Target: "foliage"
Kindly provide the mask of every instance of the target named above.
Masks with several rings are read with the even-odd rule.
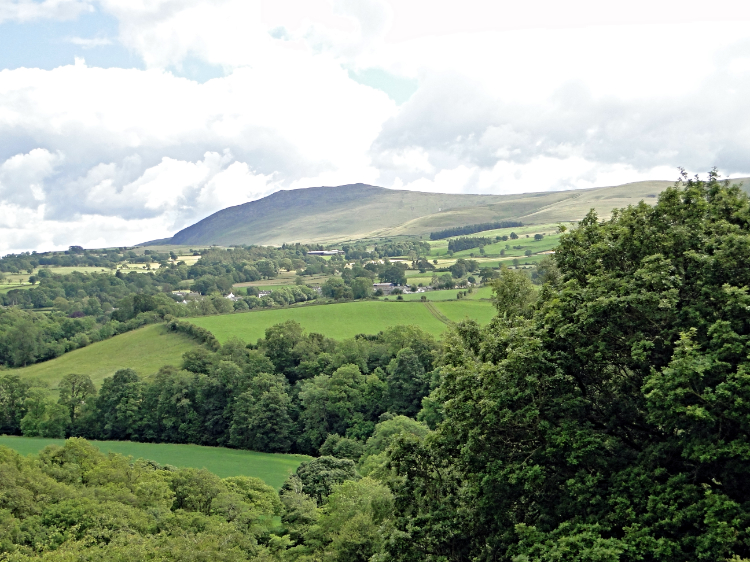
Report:
[[[331,456],[342,459],[349,459],[355,462],[360,458],[363,452],[363,445],[357,440],[339,436],[338,434],[330,434],[326,439],[319,451],[322,456]]]
[[[285,385],[286,381],[282,376],[262,373],[256,376],[250,381],[248,390],[237,397],[234,404],[229,444],[239,448],[272,452],[287,452],[291,448],[294,423],[291,416],[292,402]]]
[[[220,344],[213,335],[213,334],[204,328],[185,321],[172,320],[171,322],[167,323],[168,330],[178,332],[184,333],[190,336],[214,351],[220,349]]]
[[[406,265],[401,263],[388,265],[380,270],[378,274],[381,282],[399,285],[406,285],[407,282],[405,273]]]
[[[512,318],[517,316],[526,317],[532,313],[532,306],[538,297],[530,279],[523,271],[502,268],[498,278],[492,280],[491,285],[493,289],[493,303],[499,314],[507,318]]]
[[[12,307],[7,309],[0,309],[0,365],[21,367],[56,358],[65,353],[147,325],[162,322],[164,317],[157,311],[142,312],[122,322],[102,317],[97,320],[92,316],[74,317],[59,313],[44,314]],[[170,309],[162,312],[167,315],[175,311]]]
[[[313,333],[307,335],[298,324],[292,321],[270,327],[255,349],[235,337],[220,346],[208,331],[194,327],[191,333],[208,341],[216,351],[199,346],[185,353],[181,366],[163,366],[156,374],[143,378],[133,369],[120,369],[103,381],[98,396],[89,376],[70,374],[61,379],[59,405],[49,402],[46,391],[32,388],[18,377],[7,376],[0,379],[0,399],[5,407],[3,425],[8,432],[54,437],[81,435],[91,439],[220,445],[267,452],[301,451],[315,454],[332,434],[347,437],[341,444],[329,443],[332,455],[355,459],[384,412],[417,414],[422,398],[429,393],[429,372],[433,369],[437,348],[434,338],[415,327],[393,327],[377,335],[338,342]],[[173,321],[172,325],[190,332],[191,324]]]
[[[302,450],[323,456],[301,463],[284,484],[279,496],[254,479],[224,479],[201,469],[175,469],[112,455],[105,458],[79,439],[28,460],[0,448],[0,546],[11,559],[125,559],[161,555],[164,559],[400,561],[624,561],[741,560],[750,557],[750,352],[750,269],[750,200],[737,189],[720,183],[712,172],[707,181],[688,180],[663,193],[654,207],[642,204],[614,212],[611,220],[601,222],[592,211],[576,229],[561,236],[559,249],[532,274],[504,269],[491,279],[497,316],[485,328],[470,319],[451,325],[440,344],[415,326],[392,327],[377,334],[336,341],[288,322],[269,327],[256,345],[236,339],[187,353],[180,368],[167,366],[146,379],[125,368],[105,381],[98,396],[75,394],[72,387],[87,388],[86,380],[70,375],[57,405],[16,376],[0,375],[0,414],[3,426],[33,434],[53,434],[66,427],[110,438],[203,443],[272,450]],[[393,264],[370,264],[329,284],[331,289],[352,290],[355,279],[371,280]],[[280,257],[245,249],[246,254],[215,251],[215,267],[242,254],[269,261]],[[133,299],[134,309],[151,308],[148,298]]]
[[[663,192],[654,208],[644,204],[617,211],[609,221],[599,222],[593,212],[574,231],[563,235],[555,256],[561,275],[558,286],[547,282],[532,313],[521,307],[499,307],[506,313],[485,329],[458,331],[450,335],[440,391],[444,419],[433,434],[421,442],[402,437],[392,455],[397,527],[384,547],[392,560],[721,560],[748,555],[750,449],[747,444],[750,391],[747,375],[750,328],[746,311],[750,273],[744,265],[750,257],[750,203],[738,189],[722,185],[712,173],[707,182],[692,180]]]
[[[335,486],[356,477],[355,465],[353,461],[348,459],[339,459],[328,456],[323,456],[301,463],[294,474],[290,476],[282,488],[282,492],[292,490],[301,485],[300,491],[314,499],[320,505],[325,501]]]
[[[310,458],[302,455],[282,454],[274,454],[209,446],[200,446],[192,444],[171,444],[124,441],[91,441],[104,453],[116,453],[126,456],[150,459],[160,464],[182,467],[205,468],[223,478],[242,476],[249,476],[257,478],[277,489],[281,487],[289,474],[295,471],[300,462]],[[0,444],[9,447],[23,455],[36,454],[49,444],[61,445],[62,440],[49,438],[13,436],[0,436]]]
[[[486,237],[459,237],[449,240],[448,247],[448,252],[457,252],[482,246],[488,245],[493,243],[493,239]]]
[[[245,477],[221,479],[205,470],[164,468],[155,463],[116,455],[104,455],[84,440],[70,439],[63,447],[49,446],[36,457],[23,457],[4,447],[0,447],[0,472],[3,476],[0,486],[0,547],[3,559],[16,561],[113,560],[214,560],[236,561],[270,559],[270,552],[259,544],[259,538],[267,536],[272,516],[280,512],[280,503],[274,490],[257,479]]]
[[[68,374],[62,378],[58,386],[59,394],[59,399],[58,403],[68,409],[70,423],[74,424],[81,414],[82,408],[86,406],[88,399],[96,396],[97,392],[91,379],[88,375]]]

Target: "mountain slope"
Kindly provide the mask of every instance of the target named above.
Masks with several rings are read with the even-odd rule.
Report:
[[[263,199],[224,209],[181,231],[165,242],[184,245],[280,244],[284,242],[329,242],[375,236],[408,235],[425,235],[432,231],[449,227],[500,220],[518,220],[528,224],[541,224],[553,222],[578,220],[594,207],[601,218],[608,217],[613,209],[644,201],[653,203],[660,192],[674,182],[667,181],[645,181],[616,186],[578,190],[502,195],[441,194],[387,189],[363,184],[278,191]],[[748,180],[733,180],[747,189],[750,185]]]

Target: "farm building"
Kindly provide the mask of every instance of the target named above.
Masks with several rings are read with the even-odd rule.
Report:
[[[377,291],[379,289],[385,294],[390,294],[396,287],[396,285],[392,283],[374,283],[373,286],[373,290]]]

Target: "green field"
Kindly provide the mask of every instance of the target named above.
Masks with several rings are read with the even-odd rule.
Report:
[[[496,311],[490,302],[486,301],[462,299],[458,301],[437,301],[432,304],[435,308],[451,321],[456,322],[468,319],[476,320],[479,324],[484,325],[489,323],[496,314]]]
[[[221,343],[235,336],[245,341],[255,342],[264,335],[266,328],[288,320],[296,320],[309,332],[316,332],[335,339],[345,339],[362,333],[373,334],[395,325],[417,325],[437,337],[448,327],[433,314],[427,306],[419,302],[398,302],[394,301],[367,301],[315,306],[303,306],[272,310],[253,311],[246,313],[194,318],[189,321],[210,330]],[[469,317],[485,323],[494,315],[494,309],[489,301],[473,301],[464,300],[442,303],[446,308],[440,311],[453,321]]]
[[[557,225],[547,224],[545,225],[529,225],[521,227],[490,230],[467,235],[467,237],[487,237],[493,239],[497,236],[508,235],[512,232],[518,233],[519,239],[497,242],[484,246],[485,256],[495,258],[499,257],[501,250],[505,250],[505,258],[521,257],[523,259],[525,250],[530,250],[534,253],[552,250],[559,244],[559,235]],[[449,239],[430,241],[431,249],[429,258],[440,257],[439,266],[444,267],[443,261],[447,256]],[[476,259],[482,258],[477,247],[453,253],[452,259],[464,258]],[[533,236],[538,233],[544,235],[543,241],[535,241]],[[519,249],[514,249],[513,246],[524,246]],[[476,254],[472,258],[471,253]]]
[[[251,476],[259,478],[278,490],[288,475],[296,470],[301,462],[310,458],[303,455],[291,455],[264,453],[215,447],[209,447],[194,445],[172,444],[138,443],[125,441],[90,441],[104,452],[111,452],[155,461],[160,464],[168,464],[181,468],[205,468],[223,478],[231,476]],[[32,438],[2,435],[0,439],[0,444],[13,449],[24,455],[35,454],[49,444],[65,444],[63,439]]]
[[[458,292],[464,291],[466,289],[451,289],[447,290],[430,291],[423,293],[412,293],[402,295],[404,301],[421,301],[421,297],[425,296],[428,301],[442,301],[455,300]],[[477,300],[488,299],[492,298],[492,288],[488,286],[474,289],[473,293],[466,295],[465,299]],[[397,297],[392,296],[388,297],[381,297],[381,300],[386,299],[393,300]]]
[[[14,284],[0,285],[0,294],[4,294],[12,290],[17,289],[30,289],[33,285],[27,283],[25,284]]]
[[[179,365],[183,354],[199,345],[196,341],[182,334],[167,332],[165,325],[152,325],[140,329],[113,337],[67,353],[55,359],[22,368],[14,369],[5,372],[44,382],[51,389],[55,389],[59,381],[64,375],[72,373],[89,375],[98,388],[105,377],[112,376],[117,369],[132,368],[142,376],[154,373],[161,367],[168,364]]]

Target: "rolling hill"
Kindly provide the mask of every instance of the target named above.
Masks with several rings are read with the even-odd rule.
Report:
[[[601,217],[608,217],[612,209],[644,201],[654,203],[660,192],[674,183],[670,181],[646,181],[615,186],[576,190],[503,195],[444,194],[387,189],[363,184],[283,190],[259,200],[224,209],[175,234],[171,239],[155,241],[150,244],[201,245],[263,244],[276,245],[286,242],[309,242],[330,243],[361,238],[403,235],[426,235],[433,231],[450,227],[501,220],[518,220],[528,224],[541,224],[581,219],[591,208],[595,208]],[[750,188],[750,180],[734,180],[743,184],[744,190]]]
[[[196,341],[183,334],[167,331],[163,324],[148,326],[110,338],[70,352],[54,359],[26,367],[9,370],[5,373],[15,374],[32,381],[38,381],[48,386],[51,392],[55,393],[60,379],[67,374],[73,373],[89,375],[96,386],[100,387],[104,378],[112,376],[118,369],[131,368],[137,371],[139,375],[144,377],[152,374],[165,365],[180,365],[184,353],[200,346]]]

